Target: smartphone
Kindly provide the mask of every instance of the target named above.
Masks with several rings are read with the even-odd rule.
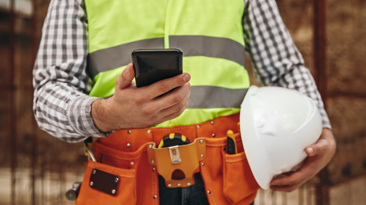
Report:
[[[172,48],[167,49],[137,49],[132,52],[132,60],[135,72],[136,85],[139,87],[147,86],[164,79],[173,77],[182,73],[182,58],[183,54],[180,49]]]

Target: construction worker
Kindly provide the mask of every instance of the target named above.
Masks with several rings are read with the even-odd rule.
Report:
[[[289,175],[272,180],[271,189],[281,191],[292,191],[314,176],[329,163],[335,152],[335,142],[327,115],[313,79],[282,21],[274,0],[237,0],[228,2],[220,0],[179,0],[153,1],[52,0],[45,20],[41,42],[34,70],[34,114],[40,128],[60,139],[69,142],[80,142],[91,136],[96,139],[93,150],[96,161],[89,161],[78,199],[79,204],[246,204],[253,202],[258,187],[249,169],[242,146],[238,143],[237,154],[229,155],[225,152],[227,130],[238,132],[237,123],[239,119],[240,105],[250,84],[248,73],[245,68],[245,50],[249,53],[257,79],[264,85],[280,86],[298,90],[316,101],[322,117],[323,129],[320,139],[314,144],[306,148],[307,160],[299,170]],[[137,88],[133,82],[135,73],[130,58],[132,50],[141,48],[177,48],[183,51],[183,74],[160,81],[147,87]],[[194,175],[181,177],[191,181],[184,184],[169,184],[170,177],[163,174],[165,163],[171,164],[169,155],[167,162],[160,159],[165,157],[153,143],[157,144],[172,133],[186,137],[189,142],[187,150],[197,150],[198,154],[191,157],[199,164],[186,169]],[[171,150],[170,157],[177,157],[183,160],[190,151],[175,148]],[[236,134],[236,141],[240,142],[240,137]]]

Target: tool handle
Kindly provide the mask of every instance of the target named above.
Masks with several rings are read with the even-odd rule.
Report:
[[[234,134],[232,130],[228,130],[227,133],[227,153],[230,154],[236,154],[237,152],[237,148]]]

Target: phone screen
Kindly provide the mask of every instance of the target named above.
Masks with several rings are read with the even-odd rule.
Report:
[[[141,87],[150,85],[158,81],[178,75],[182,73],[182,51],[178,49],[137,49],[132,52],[132,59],[135,71],[135,75],[137,87]]]

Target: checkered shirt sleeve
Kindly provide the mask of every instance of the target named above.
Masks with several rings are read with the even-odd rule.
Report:
[[[275,0],[248,0],[246,3],[246,10],[243,17],[244,36],[246,44],[246,50],[252,61],[253,72],[257,80],[262,84],[266,86],[279,86],[297,90],[308,96],[316,102],[322,117],[323,128],[331,128],[331,125],[318,90],[310,71],[304,65],[304,61],[300,53],[294,43],[288,31],[283,22],[278,10]]]
[[[99,131],[94,124],[91,115],[91,104],[98,98],[87,96],[94,84],[86,72],[86,64],[88,51],[87,36],[87,19],[83,0],[51,0],[46,18],[44,23],[41,41],[37,57],[33,71],[34,99],[33,111],[39,127],[55,137],[68,142],[79,142],[90,136],[105,138],[106,134]],[[244,35],[247,51],[252,59],[255,75],[260,82],[265,85],[272,85],[296,89],[308,95],[318,103],[323,119],[323,127],[331,127],[317,88],[308,69],[304,67],[304,62],[283,23],[274,0],[246,0],[246,11],[243,19]]]
[[[90,91],[92,84],[91,80],[86,73],[86,59],[88,51],[87,40],[87,22],[84,4],[82,0],[51,0],[43,28],[43,32],[37,57],[33,71],[34,99],[34,103],[33,108],[35,117],[39,127],[52,135],[62,140],[70,142],[77,142],[82,140],[89,136],[105,136],[94,125],[91,115],[91,104],[96,99],[87,95]]]

